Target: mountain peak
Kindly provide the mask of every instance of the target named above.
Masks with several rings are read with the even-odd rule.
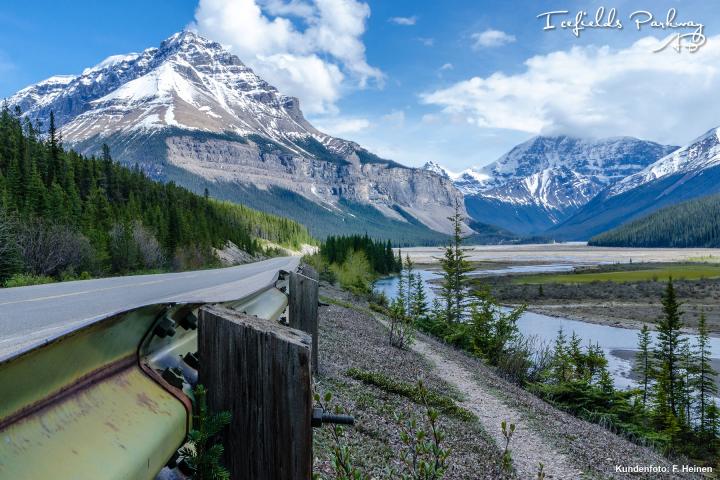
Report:
[[[428,161],[423,165],[422,169],[436,174],[442,177],[447,179],[451,178],[449,171],[438,163],[432,161]]]
[[[218,43],[187,30],[172,35],[156,47],[146,49],[142,52],[111,56],[75,77],[54,77],[24,89],[9,99],[10,105],[17,105],[31,120],[47,118],[52,110],[62,128],[66,141],[71,144],[90,140],[95,137],[109,137],[120,132],[128,133],[176,127],[224,134],[228,132],[244,136],[258,134],[298,152],[292,140],[299,136],[323,136],[307,122],[300,111],[298,100],[280,93]]]
[[[696,172],[720,165],[720,128],[713,128],[708,131],[685,146],[680,148],[675,148],[665,156],[638,172],[625,178],[610,189],[609,196],[615,196],[628,191],[655,180],[680,172]]]

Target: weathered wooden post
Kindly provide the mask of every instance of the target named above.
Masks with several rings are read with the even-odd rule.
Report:
[[[291,272],[289,284],[289,325],[293,328],[299,329],[310,334],[312,338],[312,371],[315,375],[319,371],[318,352],[318,323],[319,277],[316,271],[308,266],[304,266],[302,273]]]
[[[225,450],[224,463],[233,479],[276,480],[310,479],[312,474],[312,402],[310,360],[311,339],[306,333],[284,326],[275,321],[252,317],[221,307],[206,307],[200,310],[198,340],[200,362],[199,382],[207,388],[208,408],[215,412],[226,410],[232,413],[232,422],[221,435]]]

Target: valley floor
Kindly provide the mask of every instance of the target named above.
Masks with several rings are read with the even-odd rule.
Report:
[[[552,316],[627,328],[639,329],[645,323],[653,330],[662,315],[660,299],[667,284],[666,264],[611,265],[587,271],[600,273],[586,275],[600,277],[595,281],[574,282],[587,274],[560,274],[523,276],[487,277],[481,280],[491,285],[491,290],[498,300],[507,304],[527,304],[530,311]],[[679,299],[682,303],[684,330],[690,333],[696,333],[700,314],[705,314],[709,331],[714,335],[720,335],[720,277],[720,266],[699,264],[699,268],[715,271],[697,277],[673,276],[674,285]],[[660,273],[654,278],[635,280],[631,278],[624,282],[607,281],[602,275],[622,274],[631,275],[641,272],[656,272]],[[669,267],[680,271],[685,265]]]
[[[399,350],[389,345],[383,317],[370,310],[366,302],[352,297],[348,293],[325,285],[321,290],[324,300],[331,304],[320,309],[320,371],[317,388],[319,393],[332,392],[333,402],[345,408],[356,417],[356,426],[347,430],[344,441],[351,447],[355,465],[373,478],[397,478],[388,475],[388,466],[399,468],[400,436],[393,417],[395,413],[418,416],[422,408],[407,397],[356,380],[347,371],[352,368],[375,372],[399,382],[413,383],[420,377],[430,390],[452,397],[463,408],[473,413],[477,420],[462,419],[443,414],[440,423],[447,436],[447,446],[451,448],[449,479],[467,479],[536,478],[540,461],[545,465],[546,478],[561,479],[594,478],[627,478],[628,474],[616,473],[616,465],[627,466],[640,465],[665,467],[672,473],[672,463],[654,451],[631,443],[598,426],[578,419],[558,410],[526,391],[502,379],[480,361],[419,333],[411,350]],[[321,472],[322,478],[332,478],[331,459],[332,436],[328,427],[315,431],[316,471]],[[517,424],[517,430],[510,444],[515,472],[510,475],[503,473],[500,464],[504,442],[500,425],[503,420]],[[694,478],[689,474],[679,475],[651,473],[632,478]]]

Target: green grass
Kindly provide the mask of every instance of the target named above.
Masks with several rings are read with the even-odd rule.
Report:
[[[374,386],[389,393],[400,395],[407,398],[416,403],[421,404],[422,400],[418,386],[393,379],[379,372],[375,372],[351,368],[346,373],[346,375],[357,380],[361,381],[366,384]],[[465,421],[472,421],[476,420],[476,416],[470,411],[459,406],[451,397],[428,389],[425,399],[428,405],[447,415],[450,415]]]
[[[552,283],[571,284],[598,282],[612,282],[621,283],[651,281],[660,281],[665,282],[671,277],[675,280],[696,280],[720,277],[720,266],[709,264],[690,264],[688,265],[666,266],[654,268],[631,270],[607,271],[542,275],[523,276],[515,280],[516,283],[525,284],[548,284]]]

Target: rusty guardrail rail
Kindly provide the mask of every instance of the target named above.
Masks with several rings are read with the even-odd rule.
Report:
[[[204,302],[203,297],[208,292],[199,291],[178,300],[140,307],[113,315],[59,336],[42,345],[0,361],[0,479],[35,480],[43,478],[74,479],[154,479],[183,443],[191,426],[192,390],[198,376],[197,339],[198,309],[209,303],[221,305],[247,315],[276,320],[281,316],[288,305],[286,272],[277,271],[270,281],[256,285],[252,294],[230,300],[231,294],[225,293],[223,301]]]

